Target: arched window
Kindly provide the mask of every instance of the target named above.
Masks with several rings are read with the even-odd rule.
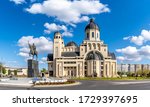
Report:
[[[88,46],[89,44],[89,50],[91,50],[91,44],[89,42]]]
[[[97,38],[99,38],[98,32],[97,34]]]
[[[98,49],[100,52],[100,44],[98,44]]]
[[[94,44],[94,49],[96,49],[96,44]]]
[[[89,33],[87,33],[87,39],[89,39]]]
[[[94,38],[94,32],[92,32],[92,38]]]

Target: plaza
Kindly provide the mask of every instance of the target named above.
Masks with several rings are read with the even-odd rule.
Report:
[[[5,84],[1,84],[5,82],[0,82],[0,90],[150,90],[150,80],[78,80],[78,81],[80,84],[64,86],[57,86],[53,87],[51,86],[41,87],[43,86],[39,87],[35,87],[27,82],[29,80],[28,79],[20,81],[19,81],[15,83],[15,85],[6,84],[4,85]],[[22,84],[23,82],[23,85],[19,85],[20,83]],[[11,83],[13,82],[8,82]]]

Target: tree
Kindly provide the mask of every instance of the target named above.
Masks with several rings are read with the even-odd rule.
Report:
[[[44,67],[41,71],[43,73],[45,73],[47,71]]]
[[[143,72],[143,76],[146,77],[147,77],[148,73],[149,75],[149,70],[144,69]]]
[[[3,66],[1,62],[0,63],[0,73],[2,73],[2,70]]]
[[[126,74],[125,73],[124,71],[120,72],[121,71],[117,72],[120,77],[123,77],[121,76]]]
[[[2,71],[3,72],[1,73],[6,74],[6,70],[3,66]]]
[[[150,77],[150,70],[149,73],[148,72],[147,77]]]
[[[17,76],[17,74],[18,70],[14,70],[14,75]]]
[[[9,68],[8,73],[8,75],[11,75],[11,70]]]
[[[138,70],[136,74],[137,74],[137,75],[142,77],[143,75],[143,71],[142,70]]]
[[[132,77],[132,72],[128,72],[126,73],[127,77]]]

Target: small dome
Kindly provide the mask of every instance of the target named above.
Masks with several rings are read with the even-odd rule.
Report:
[[[61,33],[58,31],[54,33],[54,38],[56,39],[57,38],[61,38]]]
[[[53,34],[55,35],[60,35],[62,34],[58,31]]]
[[[70,43],[69,41],[66,45],[66,47],[69,46],[73,46],[78,47],[78,46],[75,42],[71,41]]]
[[[95,24],[94,19],[90,19],[90,23],[86,26],[85,30],[90,29],[95,29],[99,30],[99,28],[97,24]]]
[[[103,57],[99,52],[95,51],[92,51],[88,53],[86,59],[87,60],[102,60],[103,58]]]

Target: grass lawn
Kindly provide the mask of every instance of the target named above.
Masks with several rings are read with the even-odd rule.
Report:
[[[149,79],[150,81],[150,78],[142,77],[129,77],[115,78],[108,78],[104,77],[100,78],[96,77],[82,77],[78,78],[71,78],[74,80],[148,80]]]

